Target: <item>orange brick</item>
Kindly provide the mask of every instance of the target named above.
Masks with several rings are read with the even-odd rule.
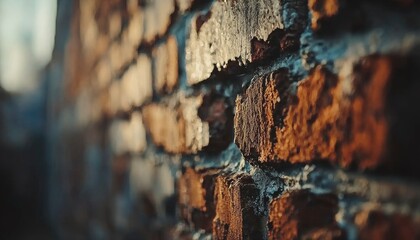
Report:
[[[215,181],[220,171],[216,169],[198,170],[188,167],[183,172],[178,184],[179,188],[179,202],[182,218],[188,223],[196,229],[203,229],[210,233],[212,229],[212,222],[215,215],[214,189],[215,185]]]
[[[409,85],[415,89],[419,87],[414,81],[416,64],[411,59],[392,56],[369,56],[353,66],[351,80],[347,77],[339,77],[320,66],[312,70],[308,77],[299,82],[295,91],[285,69],[257,79],[236,101],[235,128],[235,141],[245,156],[255,158],[263,163],[285,161],[292,163],[303,163],[315,160],[325,160],[344,166],[357,166],[361,169],[384,167],[391,171],[396,170],[396,167],[409,172],[410,168],[418,166],[415,161],[410,160],[419,152],[410,144],[420,132],[419,128],[413,119],[419,119],[420,115],[408,109],[395,106],[392,102],[400,106],[416,101],[417,97],[410,89]],[[404,135],[398,134],[402,129],[412,129]],[[398,160],[403,155],[406,162]],[[401,95],[400,91],[405,91],[406,95]]]
[[[268,235],[269,239],[346,239],[345,234],[338,226],[335,220],[335,215],[338,211],[338,201],[337,196],[330,194],[322,194],[318,195],[312,193],[308,190],[295,190],[297,191],[287,192],[278,198],[272,200],[269,206],[269,220]]]
[[[256,212],[257,200],[259,195],[259,191],[250,175],[239,174],[226,175],[222,175],[217,178],[215,190],[216,212],[216,216],[213,223],[213,239],[220,239],[262,239],[263,235],[262,217]]]

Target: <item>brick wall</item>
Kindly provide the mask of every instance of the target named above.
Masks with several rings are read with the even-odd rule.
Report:
[[[66,1],[59,1],[57,36],[49,86],[49,150],[51,174],[50,217],[59,238],[67,239],[420,239],[420,193],[418,173],[420,169],[420,111],[418,105],[420,101],[420,7],[417,0],[358,1],[352,0],[234,0],[216,1],[182,0],[92,0]]]

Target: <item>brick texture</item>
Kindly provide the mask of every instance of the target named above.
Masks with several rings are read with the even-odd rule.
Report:
[[[262,230],[260,226],[262,219],[257,213],[254,207],[258,197],[258,189],[250,176],[241,174],[235,174],[233,175],[222,175],[217,178],[215,189],[216,215],[213,221],[213,237],[216,239],[260,239],[263,235]]]
[[[333,194],[314,194],[307,190],[301,190],[284,193],[281,197],[272,200],[269,206],[269,216],[268,233],[269,239],[346,239],[344,231],[338,225],[335,219],[338,209],[338,198]]]
[[[399,131],[400,126],[390,118],[390,113],[397,110],[390,105],[386,105],[386,98],[396,102],[404,101],[408,104],[417,98],[400,97],[393,94],[400,82],[406,82],[407,86],[413,83],[410,76],[400,72],[410,72],[411,65],[404,58],[393,56],[370,56],[362,59],[350,67],[352,71],[350,76],[342,77],[335,75],[323,66],[318,66],[311,70],[309,76],[298,83],[295,90],[287,70],[283,70],[259,78],[241,95],[236,99],[235,134],[236,142],[246,156],[257,157],[260,162],[266,162],[280,160],[295,163],[326,159],[333,163],[337,163],[343,166],[357,166],[362,169],[371,168],[389,164],[395,165],[404,164],[397,156],[401,154],[414,154],[415,150],[405,149],[399,153],[392,140],[394,132]],[[416,135],[417,128],[413,125],[411,134]],[[417,118],[417,113],[413,112],[410,118]],[[400,119],[409,115],[400,115]],[[411,138],[407,132],[406,138]],[[256,141],[249,141],[250,137]],[[390,158],[395,155],[395,159]]]
[[[364,1],[336,0],[205,0],[63,0],[58,3],[59,19],[67,19],[68,27],[57,27],[57,42],[47,76],[48,164],[51,168],[49,206],[51,224],[59,239],[419,239],[420,194],[418,173],[420,169],[418,138],[420,134],[420,113],[417,106],[420,101],[420,8],[417,0]]]

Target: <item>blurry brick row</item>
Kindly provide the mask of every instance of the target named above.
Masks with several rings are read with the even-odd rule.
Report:
[[[165,102],[149,104],[144,107],[143,112],[144,123],[156,145],[162,147],[166,151],[170,153],[181,154],[187,154],[196,153],[203,150],[212,151],[220,151],[227,147],[231,142],[232,136],[232,125],[233,115],[232,110],[225,98],[213,92],[211,93],[200,93],[199,95],[186,97],[184,96],[175,97]]]
[[[100,107],[104,115],[113,116],[117,113],[129,111],[131,108],[140,106],[146,99],[151,99],[154,85],[156,93],[170,92],[176,88],[178,81],[178,44],[174,36],[166,36],[177,7],[174,0],[156,1],[119,0],[103,3],[96,0],[81,1],[78,5],[80,13],[79,28],[83,49],[76,49],[84,53],[78,57],[83,57],[86,67],[95,70],[90,73],[85,73],[85,79],[92,83],[94,90],[91,95],[96,95],[93,100],[100,103]],[[142,54],[138,55],[138,49],[141,44],[153,45],[152,56]],[[186,11],[191,8],[192,1],[181,1]],[[160,39],[158,46],[154,47],[155,42]]]
[[[100,59],[108,58],[111,63],[112,72],[118,72],[132,60],[141,44],[146,45],[153,45],[156,41],[165,37],[168,33],[170,27],[178,17],[193,9],[197,9],[210,1],[176,0],[145,1],[131,0],[114,0],[104,3],[97,0],[80,1],[79,7],[80,15],[79,27],[80,29],[80,36],[83,47],[84,56],[87,58],[89,63],[92,64]]]
[[[178,182],[178,202],[182,218],[189,226],[197,231],[201,229],[213,235],[213,239],[263,239],[267,237],[271,239],[349,239],[347,231],[339,222],[340,216],[340,207],[338,196],[333,193],[313,193],[307,189],[285,191],[278,196],[264,203],[266,200],[260,199],[260,191],[251,176],[245,173],[238,173],[226,172],[221,169],[197,169],[186,167]],[[388,213],[384,210],[360,207],[350,219],[357,229],[358,233],[358,239],[398,239],[418,239],[420,222],[415,217],[397,213]]]
[[[179,68],[178,61],[178,49],[176,40],[173,36],[169,36],[165,41],[157,45],[151,56],[142,52],[130,63],[121,76],[112,73],[109,60],[100,61],[96,73],[96,78],[97,84],[93,87],[98,90],[99,98],[103,98],[103,110],[104,114],[112,116],[120,112],[127,112],[133,108],[142,106],[146,102],[152,98],[154,91],[158,94],[168,93],[174,91],[178,85]],[[112,80],[112,76],[119,78]],[[116,56],[112,59],[116,59]]]
[[[148,56],[140,54],[135,64],[131,65],[124,74],[121,79],[114,81],[111,86],[109,91],[110,95],[109,99],[110,101],[110,109],[112,115],[120,111],[126,111],[134,107],[142,105],[146,100],[151,99],[153,91],[152,86],[152,67],[150,58]]]
[[[412,173],[418,171],[418,165],[415,160],[420,153],[413,144],[420,131],[417,123],[420,119],[418,111],[409,108],[410,104],[419,101],[414,89],[419,89],[419,83],[415,81],[419,61],[408,57],[390,55],[388,56],[370,56],[344,67],[339,76],[335,75],[324,67],[318,66],[310,72],[309,76],[296,84],[292,81],[287,69],[283,69],[257,79],[250,86],[236,101],[235,128],[235,140],[245,156],[258,159],[261,163],[286,161],[292,163],[306,163],[315,160],[328,160],[332,163],[348,167],[355,166],[361,169],[383,167],[402,170]],[[345,69],[352,69],[349,75]]]
[[[175,0],[149,1],[116,0],[104,2],[96,0],[87,0],[85,1],[80,1],[80,34],[84,48],[84,52],[93,54],[94,60],[101,56],[108,45],[118,39],[121,45],[131,50],[135,51],[141,42],[150,43],[166,34],[171,23],[171,17],[175,12]],[[98,41],[105,43],[105,49],[98,47]]]
[[[112,238],[120,238],[137,239],[141,238],[164,239],[170,239],[170,229],[175,219],[175,179],[173,175],[173,168],[169,163],[157,164],[155,155],[146,155],[140,156],[132,156],[122,155],[112,158],[111,194],[107,196],[102,196],[109,206],[110,215],[106,217],[115,234]]]

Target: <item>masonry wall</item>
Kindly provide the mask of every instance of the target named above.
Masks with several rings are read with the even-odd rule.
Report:
[[[420,44],[420,7],[417,0],[352,1],[348,0],[235,0],[215,1],[181,0],[76,0],[59,2],[57,43],[52,63],[48,105],[49,113],[50,217],[58,238],[66,239],[420,239],[420,190],[418,173],[420,169],[420,107]]]

